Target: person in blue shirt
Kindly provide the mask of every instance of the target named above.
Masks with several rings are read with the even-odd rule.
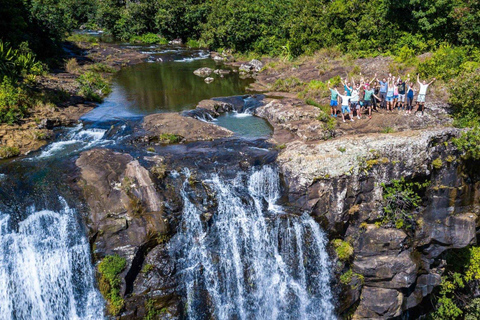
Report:
[[[333,117],[337,117],[338,96],[337,86],[335,85],[333,89],[332,89],[330,85],[330,81],[328,81],[328,86],[331,93],[330,105],[331,109],[331,116]]]
[[[383,78],[383,80],[381,80],[377,79],[378,82],[380,86],[379,96],[381,101],[380,105],[384,110],[386,107],[386,100],[388,88],[388,83],[387,79]]]

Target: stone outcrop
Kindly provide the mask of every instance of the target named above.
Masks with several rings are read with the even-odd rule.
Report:
[[[147,302],[152,300],[156,310],[165,309],[172,315],[178,314],[178,297],[175,291],[176,284],[173,261],[169,258],[167,241],[170,233],[169,226],[164,215],[164,202],[154,183],[154,179],[149,172],[128,154],[123,154],[104,149],[95,149],[83,152],[75,164],[81,169],[79,185],[82,189],[89,208],[87,219],[88,234],[93,252],[94,260],[100,262],[105,256],[117,254],[126,260],[126,267],[120,275],[121,283],[121,295],[126,302],[120,314],[120,319],[138,319],[145,316]],[[157,166],[162,165],[161,159],[155,159]]]
[[[210,68],[206,67],[203,67],[198,69],[193,72],[194,74],[200,77],[207,77],[214,71]]]
[[[439,283],[444,267],[442,255],[446,250],[463,248],[475,242],[480,204],[480,183],[474,182],[462,172],[462,161],[451,142],[452,138],[458,136],[461,131],[451,128],[439,128],[388,134],[370,134],[366,136],[344,136],[335,140],[313,143],[297,138],[288,142],[279,155],[277,160],[289,190],[289,200],[303,210],[308,210],[324,228],[332,239],[339,238],[351,243],[355,251],[351,259],[336,269],[337,275],[352,269],[356,282],[339,288],[342,292],[338,308],[340,313],[353,308],[354,319],[380,319],[396,317],[421,303]],[[422,195],[423,201],[412,213],[416,222],[413,228],[398,229],[393,226],[384,224],[381,217],[384,204],[382,183],[389,184],[393,180],[402,178],[412,181],[432,181]],[[282,115],[281,109],[270,114],[260,108],[266,118],[272,118],[278,123]],[[441,166],[431,164],[439,158]]]
[[[182,142],[205,141],[229,137],[233,134],[231,131],[216,125],[202,121],[189,117],[184,117],[177,113],[162,113],[145,116],[143,126],[146,132],[144,140],[148,142],[159,143],[169,143],[166,138],[171,137],[177,139],[173,142]]]

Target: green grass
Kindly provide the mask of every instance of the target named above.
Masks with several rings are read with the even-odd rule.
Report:
[[[120,255],[113,255],[107,256],[99,263],[98,268],[100,274],[99,287],[102,294],[108,303],[108,309],[109,313],[113,315],[117,315],[122,309],[124,304],[124,300],[122,297],[120,292],[121,282],[119,275],[124,269],[126,265],[126,259],[119,256]]]
[[[0,149],[0,159],[4,159],[16,156],[20,154],[20,152],[18,148],[16,147],[5,146],[1,146]]]
[[[184,138],[179,135],[167,133],[164,133],[159,135],[159,139],[162,143],[171,144],[178,143]]]
[[[168,44],[168,40],[164,38],[159,35],[152,33],[148,33],[140,36],[134,36],[130,38],[130,42],[133,43],[153,44]]]

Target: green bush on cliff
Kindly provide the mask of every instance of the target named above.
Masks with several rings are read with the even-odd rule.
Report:
[[[120,255],[113,255],[107,256],[99,263],[98,268],[100,274],[99,287],[102,294],[108,303],[108,310],[110,314],[114,315],[118,314],[124,305],[124,301],[122,297],[120,292],[121,280],[119,275],[124,269],[126,265],[126,259],[119,256]]]
[[[344,241],[340,239],[336,239],[332,241],[332,243],[335,249],[338,259],[342,261],[346,261],[353,255],[354,251],[352,245],[346,241]]]
[[[452,250],[447,255],[447,265],[442,280],[439,292],[433,298],[435,311],[429,317],[429,319],[438,319],[442,320],[453,319],[457,319],[464,314],[464,319],[477,319],[480,314],[480,299],[474,299],[468,303],[468,302],[475,293],[476,281],[480,279],[480,247],[473,246],[457,250]]]
[[[480,126],[477,126],[467,131],[461,134],[459,138],[452,139],[454,144],[463,154],[464,159],[480,160]]]
[[[455,120],[455,125],[459,127],[466,127],[478,125],[480,122],[480,86],[477,85],[480,83],[480,68],[469,72],[464,72],[453,81],[452,82],[449,88],[450,98],[449,96],[449,101],[453,108]]]
[[[403,177],[399,180],[393,180],[388,184],[382,183],[383,191],[383,199],[384,201],[383,212],[381,216],[383,225],[394,226],[400,229],[413,229],[416,223],[412,213],[421,203],[422,199],[419,193],[423,192],[428,187],[431,182],[407,182]]]

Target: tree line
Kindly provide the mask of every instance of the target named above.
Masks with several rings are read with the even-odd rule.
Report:
[[[15,45],[27,41],[30,47],[41,56],[49,55],[59,42],[73,29],[83,26],[102,29],[116,38],[126,40],[148,33],[158,34],[168,39],[180,38],[185,41],[194,40],[213,49],[227,48],[242,52],[252,51],[271,55],[288,54],[294,56],[311,53],[322,48],[337,46],[342,50],[368,53],[383,52],[395,52],[406,46],[418,53],[433,49],[446,42],[453,45],[480,46],[480,1],[475,0],[261,0],[62,0],[0,0],[0,38]]]

